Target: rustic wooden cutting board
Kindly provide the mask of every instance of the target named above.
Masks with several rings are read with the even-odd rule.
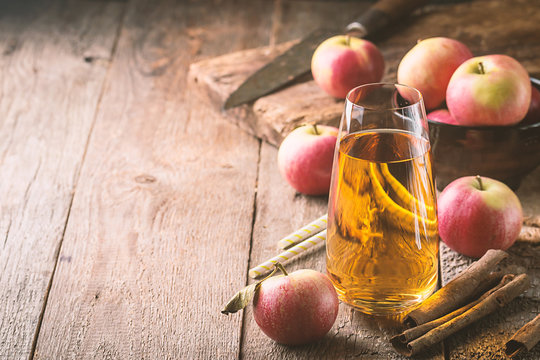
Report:
[[[281,90],[263,97],[250,104],[243,105],[223,112],[225,116],[250,133],[274,145],[278,145],[286,134],[299,125],[303,123],[332,124],[337,127],[343,104],[343,100],[334,99],[324,93],[312,79],[285,88]],[[205,94],[216,108],[220,109],[229,95],[251,74],[264,65],[292,46],[297,41],[293,41],[274,46],[270,46],[242,51],[199,62],[191,65],[190,70],[190,80],[198,85],[200,91]]]
[[[189,84],[193,90],[203,95],[216,110],[223,112],[224,116],[249,133],[277,146],[292,129],[304,123],[331,124],[337,127],[343,108],[344,100],[332,98],[324,93],[311,78],[307,77],[306,81],[298,83],[261,98],[252,103],[225,111],[221,109],[228,96],[251,74],[293,45],[295,41],[276,45],[232,53],[191,64],[189,74]],[[540,18],[540,2],[519,0],[517,5],[514,1],[482,2],[467,2],[451,5],[437,4],[426,7],[403,26],[390,30],[396,35],[380,39],[377,43],[382,52],[386,62],[386,71],[382,81],[396,82],[396,70],[400,60],[418,39],[436,36],[446,36],[462,41],[469,47],[475,56],[499,53],[510,55],[519,60],[531,74],[540,74],[540,44],[538,37]],[[519,18],[519,27],[515,24]]]

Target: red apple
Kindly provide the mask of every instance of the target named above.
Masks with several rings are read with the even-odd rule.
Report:
[[[316,126],[310,125],[304,125],[294,130],[288,134],[279,147],[278,156],[278,167],[280,172],[290,185],[299,192],[310,195],[320,195],[329,193],[335,144],[337,140],[338,129],[334,127],[321,125]]]
[[[308,343],[322,338],[332,327],[337,316],[339,303],[337,294],[331,282],[325,274],[312,270],[299,270],[287,275],[275,276],[263,281],[253,300],[254,307],[253,311],[254,319],[264,333],[278,343],[290,345],[296,345]]]
[[[457,125],[457,123],[450,113],[447,109],[440,109],[430,112],[426,117],[430,120],[442,123],[454,125]]]
[[[426,110],[434,109],[440,106],[445,99],[447,86],[450,79],[455,70],[465,61],[473,56],[470,50],[463,43],[449,38],[441,37],[435,37],[419,41],[403,58],[398,66],[397,77],[398,83],[408,85],[417,89],[422,93]]]
[[[382,55],[378,48],[369,41],[350,36],[341,35],[332,37],[324,41],[318,46],[313,55],[311,65],[312,74],[315,81],[325,92],[334,97],[339,98],[345,98],[348,92],[353,88],[362,84],[378,82],[381,80],[384,72],[384,60]]]
[[[504,55],[488,55],[470,59],[460,65],[451,78],[448,86],[446,100],[449,111],[460,125],[477,126],[502,125],[514,125],[524,118],[528,110],[531,99],[531,85],[528,73],[520,63],[512,57]]]
[[[535,86],[531,86],[531,100],[528,111],[525,117],[522,122],[523,125],[529,124],[533,124],[539,122],[540,122],[540,91]]]
[[[452,182],[443,190],[438,199],[438,210],[439,232],[440,238],[452,249],[464,255],[477,258],[481,257],[489,249],[499,249],[506,250],[514,243],[521,229],[523,218],[521,205],[519,199],[511,189],[502,182],[487,177],[470,176],[457,179]]]

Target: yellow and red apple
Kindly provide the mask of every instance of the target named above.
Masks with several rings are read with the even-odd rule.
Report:
[[[487,55],[469,59],[458,67],[452,76],[448,85],[446,98],[447,106],[451,114],[460,125],[475,126],[512,125],[521,121],[527,113],[531,99],[531,85],[528,73],[518,61],[508,55]]]
[[[427,118],[432,121],[453,125],[457,125],[457,123],[450,113],[447,109],[437,109],[427,114]]]
[[[304,125],[297,128],[288,134],[280,145],[278,153],[278,168],[284,179],[294,188],[301,193],[309,195],[321,195],[328,194],[330,185],[334,152],[339,130],[335,127],[322,125]]]
[[[254,319],[263,332],[278,343],[290,345],[299,345],[315,341],[323,337],[332,327],[337,316],[339,303],[336,291],[327,275],[313,270],[304,269],[296,271],[290,274],[275,276],[263,281],[253,300],[254,307],[253,311]]]
[[[489,249],[499,249],[506,250],[514,243],[520,231],[523,219],[521,203],[516,195],[508,186],[501,182],[487,177],[469,176],[456,179],[444,188],[437,201],[439,234],[441,239],[452,249],[462,254],[470,257],[479,258]]]
[[[398,83],[407,85],[418,89],[422,94],[426,109],[430,110],[439,107],[445,99],[446,95],[446,90],[450,79],[455,70],[465,61],[473,56],[470,50],[462,43],[453,39],[442,37],[435,37],[419,41],[402,59],[398,67],[397,74]]]
[[[379,82],[382,78],[385,66],[383,56],[377,47],[369,41],[351,36],[339,35],[330,38],[324,41],[318,46],[313,55],[311,65],[312,74],[315,81],[327,94],[337,98],[345,98],[348,92],[354,87],[368,83]]]

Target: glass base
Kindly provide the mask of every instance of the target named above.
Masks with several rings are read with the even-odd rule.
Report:
[[[394,315],[410,311],[418,306],[435,291],[437,283],[435,283],[432,289],[423,294],[408,300],[393,301],[391,300],[376,300],[354,299],[350,299],[344,296],[338,290],[338,296],[341,301],[361,312],[371,315],[380,316],[394,316]]]

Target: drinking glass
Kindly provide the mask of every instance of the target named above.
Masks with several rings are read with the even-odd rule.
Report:
[[[365,313],[377,315],[396,314],[410,309],[427,297],[435,290],[438,274],[438,240],[436,206],[436,192],[433,180],[428,127],[422,96],[418,90],[404,85],[379,83],[359,86],[350,91],[346,99],[335,153],[329,201],[327,244],[327,272],[335,287],[341,300]]]

